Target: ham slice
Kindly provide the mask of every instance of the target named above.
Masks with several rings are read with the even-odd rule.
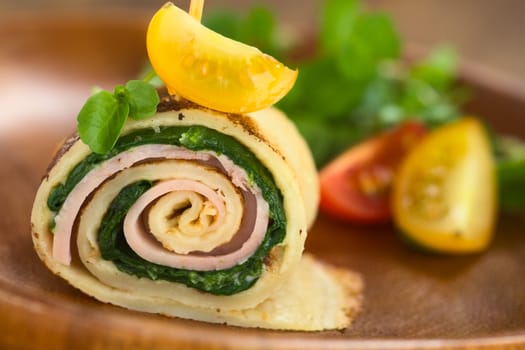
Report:
[[[227,174],[234,185],[240,189],[248,203],[243,214],[249,218],[243,221],[238,234],[234,235],[231,243],[227,243],[206,254],[193,253],[187,254],[178,254],[163,248],[148,231],[141,219],[141,215],[148,205],[165,194],[174,191],[193,191],[207,198],[217,209],[216,221],[210,229],[220,224],[225,214],[223,198],[213,190],[200,182],[189,179],[175,179],[162,182],[154,186],[140,197],[127,214],[124,225],[125,236],[131,248],[140,256],[149,261],[171,267],[198,270],[211,270],[228,268],[244,261],[254,253],[264,237],[269,219],[269,208],[259,189],[250,186],[245,171],[223,155],[217,156],[211,152],[197,152],[170,145],[144,145],[132,148],[102,163],[88,173],[78,185],[71,191],[55,219],[56,225],[53,243],[53,258],[61,264],[69,265],[71,261],[70,243],[75,220],[81,210],[84,200],[106,180],[121,171],[131,167],[135,164],[150,159],[175,159],[196,161],[206,166],[212,166]]]
[[[146,260],[163,266],[204,271],[225,269],[241,263],[253,254],[264,238],[269,218],[269,207],[260,194],[256,195],[257,205],[257,211],[254,225],[248,238],[238,250],[222,255],[208,255],[178,254],[165,249],[155,241],[145,228],[140,217],[148,205],[161,196],[172,191],[191,191],[196,192],[206,197],[214,204],[218,211],[218,216],[215,223],[220,224],[225,214],[225,208],[221,197],[214,191],[199,182],[188,180],[168,180],[155,186],[143,194],[129,210],[124,222],[124,233],[126,240],[132,249],[140,256]]]

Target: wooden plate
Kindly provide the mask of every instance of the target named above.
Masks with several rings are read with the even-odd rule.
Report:
[[[34,253],[30,237],[29,218],[34,194],[56,144],[74,129],[76,114],[94,84],[109,88],[136,76],[144,60],[145,14],[128,14],[120,17],[65,14],[52,17],[42,15],[3,19],[0,31],[0,210],[0,347],[23,349],[179,349],[183,348],[242,349],[473,349],[525,347],[525,219],[523,215],[501,216],[495,240],[486,254],[465,257],[424,256],[404,247],[390,227],[370,229],[347,226],[320,215],[306,248],[331,263],[360,271],[367,282],[364,309],[351,328],[343,332],[301,333],[242,329],[138,313],[100,303],[82,294],[48,271]],[[466,80],[474,89],[476,99],[469,107],[470,112],[487,117],[497,129],[525,136],[525,89],[520,85],[470,66],[465,69]]]

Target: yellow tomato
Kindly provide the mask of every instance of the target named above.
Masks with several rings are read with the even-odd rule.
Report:
[[[263,53],[256,48],[227,38],[205,27],[187,13],[171,3],[167,3],[155,14],[150,23],[147,34],[147,47],[150,60],[153,67],[170,92],[212,109],[234,113],[244,113],[265,108],[277,102],[292,88],[297,76],[297,72],[288,68],[270,56]]]
[[[411,241],[433,251],[448,253],[464,253],[477,252],[486,248],[490,241],[493,232],[496,213],[496,193],[495,170],[490,144],[483,126],[475,118],[465,118],[437,129],[424,139],[417,147],[412,150],[402,163],[395,181],[392,199],[395,223],[403,234]]]

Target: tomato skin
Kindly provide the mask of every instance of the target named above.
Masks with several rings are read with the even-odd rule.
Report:
[[[476,253],[486,249],[491,239],[495,222],[497,203],[497,189],[495,177],[495,167],[489,140],[482,124],[474,118],[465,118],[441,127],[429,134],[418,147],[410,152],[399,167],[398,175],[395,180],[392,196],[394,219],[396,225],[402,236],[418,246],[432,252],[454,254]]]
[[[264,54],[256,48],[225,37],[207,28],[172,3],[168,2],[158,10],[150,22],[146,37],[148,56],[154,70],[165,84],[170,94],[181,96],[191,101],[212,109],[229,113],[246,113],[266,108],[280,100],[294,85],[298,72],[287,67],[272,57]]]
[[[321,211],[347,222],[365,223],[384,223],[389,221],[391,217],[390,198],[390,190],[398,165],[407,152],[418,143],[426,135],[426,129],[422,123],[409,120],[395,129],[377,136],[353,147],[342,154],[320,171],[320,186],[321,192],[320,207]]]

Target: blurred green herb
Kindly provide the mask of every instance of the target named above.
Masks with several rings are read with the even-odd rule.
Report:
[[[261,51],[277,58],[281,58],[288,45],[283,40],[283,36],[278,31],[277,22],[271,10],[265,7],[257,6],[251,9],[245,16],[231,11],[231,9],[217,10],[206,15],[203,19],[203,24],[207,27],[227,37],[259,48]]]
[[[402,45],[400,37],[390,17],[386,14],[366,12],[359,0],[329,0],[324,3],[315,53],[293,64],[299,65],[300,73],[293,89],[278,105],[295,123],[309,144],[319,168],[346,148],[378,132],[396,125],[407,119],[419,119],[431,126],[436,126],[456,118],[460,115],[459,106],[463,94],[453,84],[456,73],[457,59],[455,52],[447,47],[439,48],[424,59],[408,67],[400,59]],[[204,21],[208,27],[229,37],[258,47],[264,52],[271,54],[288,63],[291,47],[281,41],[275,18],[270,10],[257,7],[244,16],[235,13],[230,10],[211,13]]]
[[[516,211],[525,209],[525,145],[522,140],[507,136],[496,136],[494,142],[497,164],[497,174],[499,189],[499,207],[505,211]]]
[[[386,14],[365,12],[358,0],[327,0],[323,11],[317,53],[307,61],[300,64],[300,73],[295,87],[279,105],[296,123],[311,147],[318,167],[322,166],[346,148],[378,132],[396,125],[407,119],[419,119],[431,126],[436,126],[454,119],[460,115],[459,106],[461,96],[452,83],[456,73],[457,57],[451,48],[439,48],[428,57],[408,67],[400,59],[403,44],[390,18]]]

